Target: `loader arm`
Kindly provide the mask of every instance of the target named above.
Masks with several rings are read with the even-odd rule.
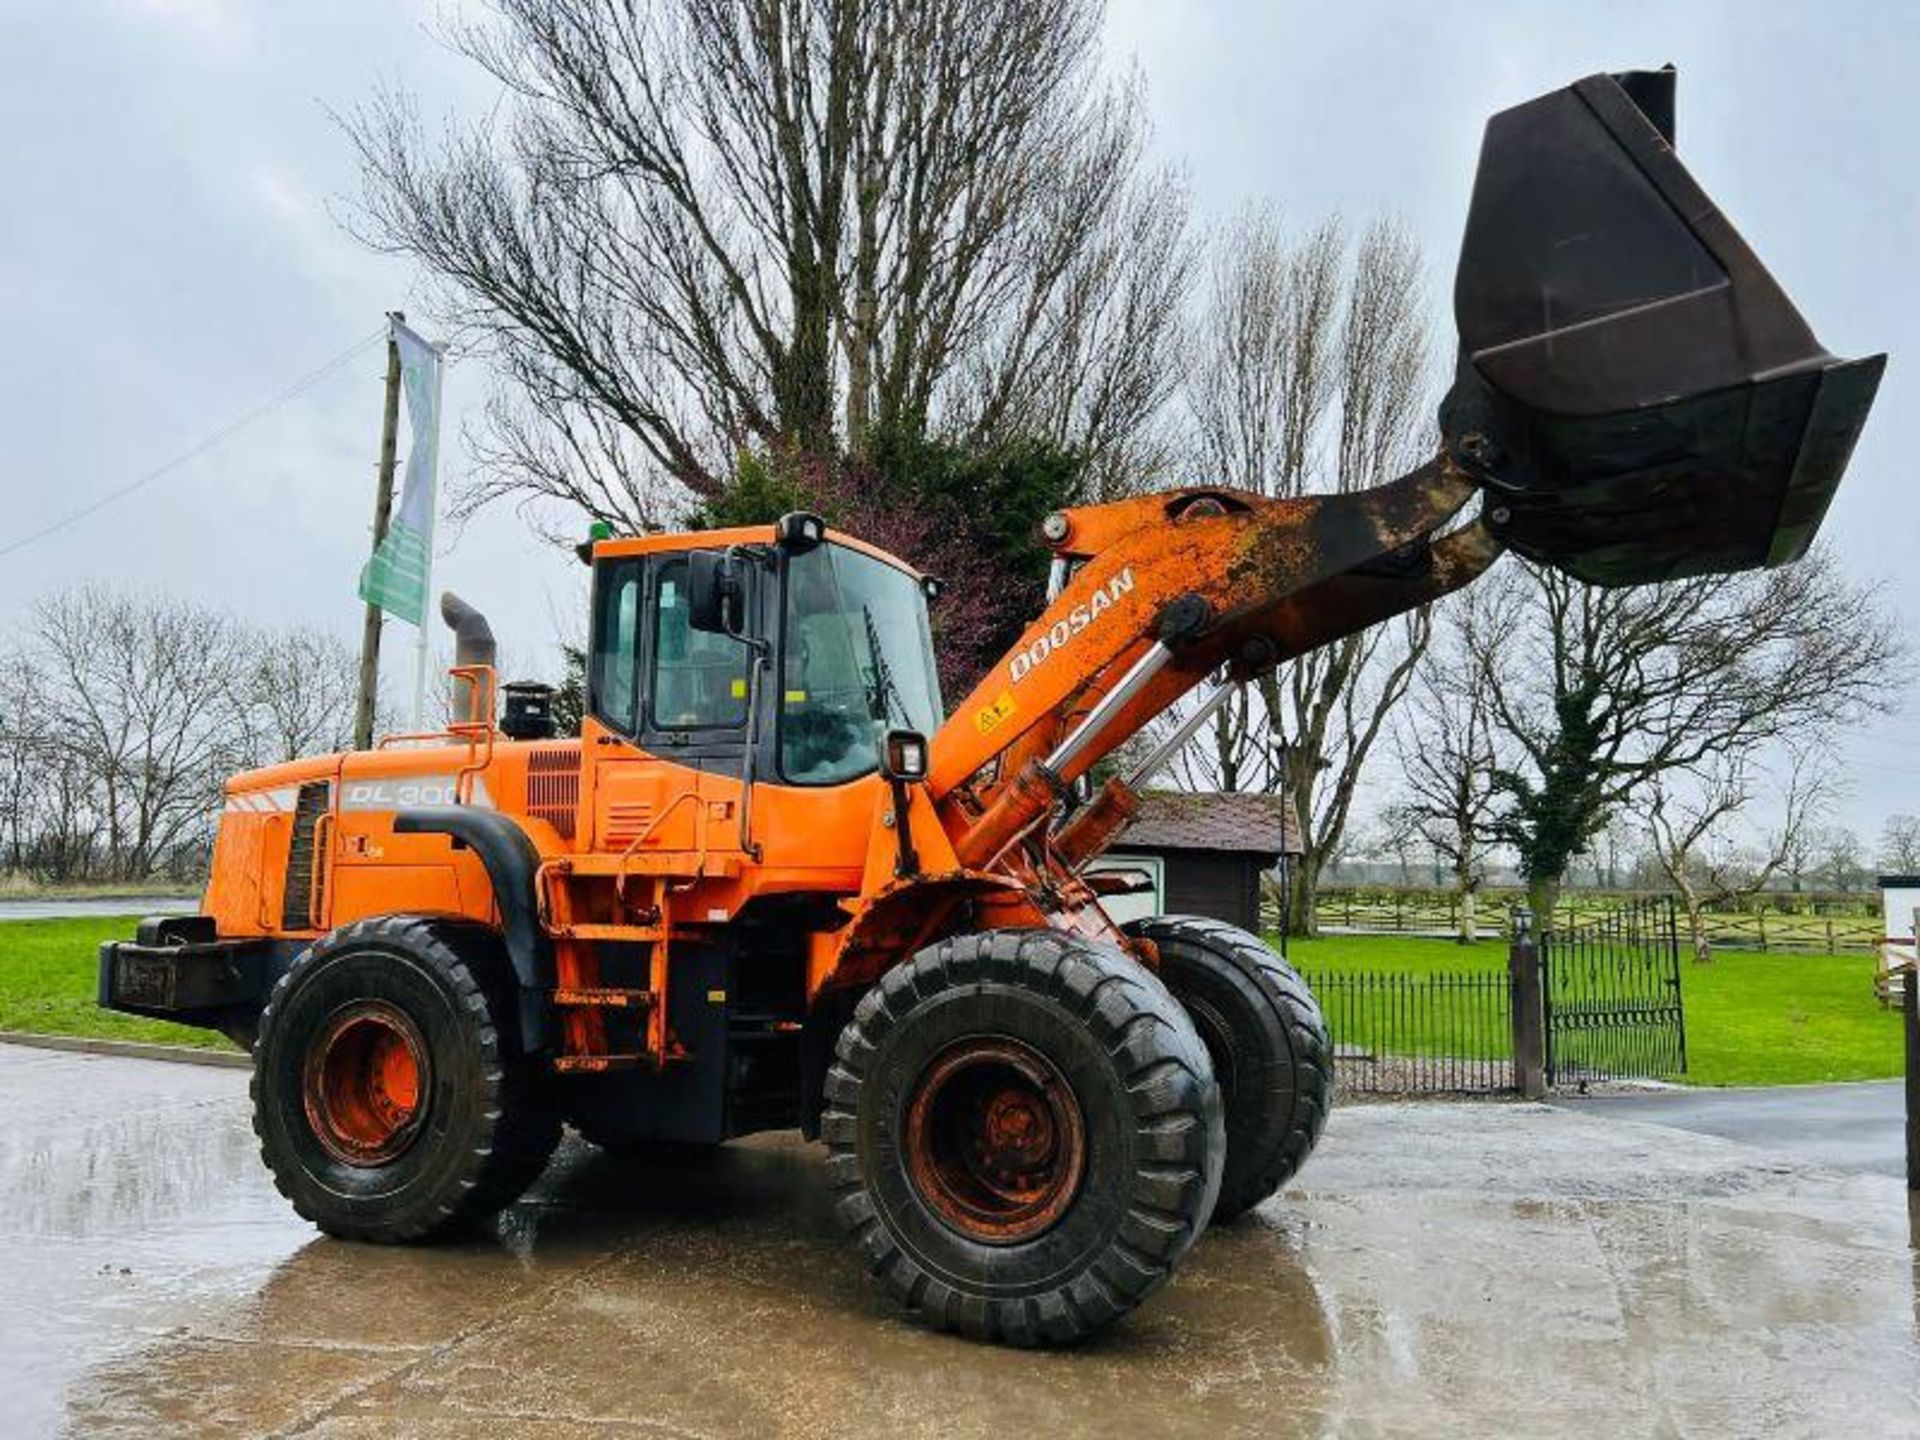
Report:
[[[1433,537],[1473,497],[1479,481],[1461,462],[1445,453],[1394,482],[1349,494],[1280,499],[1220,488],[1182,490],[1060,512],[1048,520],[1047,536],[1072,578],[959,706],[932,741],[928,783],[964,863],[983,867],[1039,822],[1055,796],[1224,666],[1237,679],[1251,678],[1288,659],[1432,599],[1481,573],[1501,549],[1479,526],[1437,543]]]

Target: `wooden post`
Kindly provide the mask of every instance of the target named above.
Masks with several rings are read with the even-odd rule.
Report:
[[[377,551],[387,532],[390,518],[397,445],[397,426],[401,379],[400,351],[390,329],[388,339],[383,418],[377,473],[376,501],[371,551]],[[354,748],[364,751],[372,747],[378,684],[378,670],[382,628],[382,612],[376,604],[366,603],[354,732]],[[390,323],[404,320],[402,312],[389,312]]]
[[[1920,1192],[1920,910],[1916,910],[1914,917],[1915,934],[1914,957],[1906,976],[1903,991],[1903,1004],[1905,1047],[1905,1077],[1907,1180],[1910,1191]]]
[[[1509,955],[1510,1003],[1515,1086],[1526,1099],[1538,1100],[1546,1095],[1546,1043],[1544,1001],[1540,956],[1531,912],[1522,906],[1514,910]]]

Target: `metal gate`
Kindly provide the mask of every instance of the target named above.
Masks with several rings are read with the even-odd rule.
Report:
[[[1669,1078],[1684,1075],[1687,1065],[1677,926],[1672,899],[1660,896],[1628,905],[1594,918],[1544,933],[1540,945],[1544,1009],[1546,1072],[1549,1085],[1608,1078]]]
[[[1504,1092],[1514,1088],[1509,977],[1498,970],[1462,970],[1446,973],[1413,974],[1326,970],[1302,972],[1322,1009],[1334,1045],[1339,1091],[1344,1094],[1412,1095]]]

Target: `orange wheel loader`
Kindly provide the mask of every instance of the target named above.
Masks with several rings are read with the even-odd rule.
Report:
[[[1807,549],[1869,408],[1884,358],[1834,359],[1673,153],[1673,71],[1595,76],[1495,116],[1487,130],[1456,280],[1459,361],[1431,461],[1377,489],[1284,501],[1205,485],[1060,512],[1042,527],[1055,558],[1050,600],[1010,652],[951,709],[939,693],[927,611],[934,586],[906,563],[802,513],[759,527],[594,542],[587,714],[578,739],[555,739],[538,690],[514,689],[499,720],[485,621],[450,598],[463,717],[445,731],[238,775],[227,784],[202,914],[148,921],[100,955],[101,1005],[221,1029],[252,1049],[255,1121],[266,1165],[295,1209],[329,1234],[376,1242],[423,1241],[491,1215],[520,1195],[552,1154],[564,1122],[603,1147],[708,1145],[789,1126],[827,1145],[826,1181],[852,1245],[903,1306],[935,1326],[1013,1344],[1070,1342],[1116,1319],[1160,1286],[1206,1227],[1260,1204],[1300,1169],[1323,1129],[1335,1083],[1329,1034],[1309,988],[1257,937],[1199,916],[1115,925],[1101,904],[1117,880],[1086,867],[1128,825],[1140,786],[1239,682],[1472,581],[1506,549],[1609,586],[1791,562]],[[1092,767],[1188,696],[1187,722],[1127,772],[1093,786]]]

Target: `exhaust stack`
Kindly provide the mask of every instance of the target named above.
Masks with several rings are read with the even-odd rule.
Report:
[[[496,664],[497,646],[489,625],[482,613],[449,591],[442,593],[440,607],[443,619],[454,632],[454,667],[486,666],[491,671]],[[489,674],[485,684],[468,680],[464,692],[455,694],[453,708],[456,723],[484,724],[491,722],[494,707],[493,680]],[[467,679],[456,676],[456,683]]]

